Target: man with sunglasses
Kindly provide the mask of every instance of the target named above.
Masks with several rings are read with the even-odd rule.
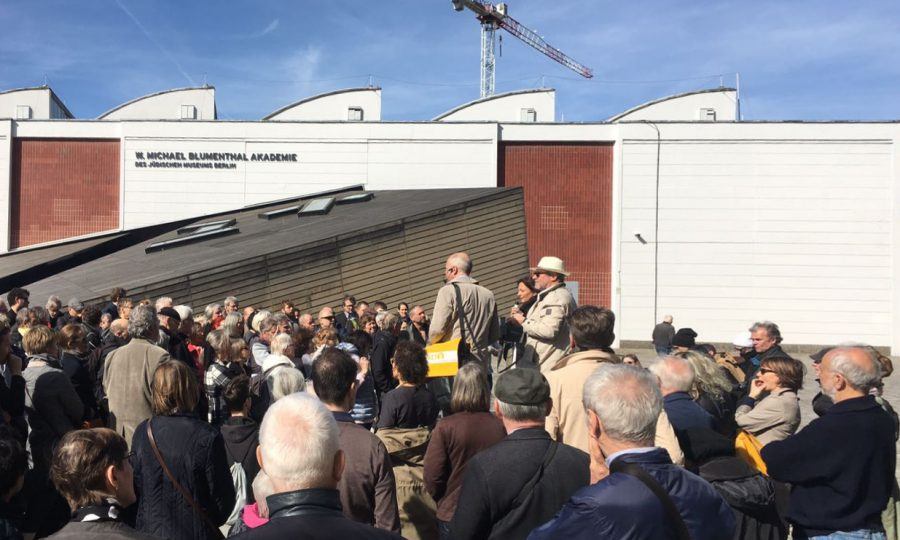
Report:
[[[537,298],[527,314],[514,307],[510,313],[509,322],[521,325],[526,337],[523,358],[519,361],[524,365],[535,365],[546,375],[567,352],[569,347],[569,329],[567,318],[578,307],[570,291],[566,288],[565,279],[569,274],[566,270],[563,261],[555,256],[542,257],[537,266],[531,269],[535,286],[538,291]]]

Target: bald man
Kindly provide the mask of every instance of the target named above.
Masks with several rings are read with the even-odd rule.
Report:
[[[438,291],[429,332],[429,343],[437,343],[459,338],[464,334],[472,355],[469,359],[460,359],[460,366],[467,360],[480,360],[487,369],[490,364],[489,344],[499,341],[500,333],[499,321],[494,294],[471,277],[472,261],[468,254],[461,252],[451,254],[445,262],[444,271],[445,285]],[[460,299],[465,326],[463,330],[457,306]]]
[[[885,538],[879,517],[887,503],[894,480],[896,458],[893,420],[868,392],[881,381],[880,365],[872,352],[861,346],[840,346],[826,353],[819,369],[822,391],[836,402],[822,417],[814,420],[798,433],[782,441],[770,443],[763,448],[761,454],[773,479],[792,485],[789,509],[786,518],[794,525],[794,538],[826,536],[839,531],[856,538]]]

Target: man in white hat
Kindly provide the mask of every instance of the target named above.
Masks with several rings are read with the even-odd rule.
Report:
[[[577,307],[572,295],[565,286],[565,277],[569,275],[562,260],[558,257],[546,256],[541,258],[537,266],[531,269],[536,289],[539,291],[535,302],[526,315],[514,307],[510,315],[510,322],[521,324],[526,337],[524,354],[522,360],[524,366],[534,362],[543,372],[549,372],[560,358],[566,355],[569,345],[569,329],[567,318]]]

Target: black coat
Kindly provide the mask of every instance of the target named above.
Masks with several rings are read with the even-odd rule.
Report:
[[[233,483],[228,464],[223,439],[217,429],[191,415],[173,415],[169,416],[156,416],[151,419],[154,438],[167,465],[178,481],[204,509],[209,518],[217,525],[223,524],[234,506],[235,498]],[[212,531],[192,509],[165,475],[152,450],[147,434],[147,420],[136,427],[132,443],[135,491],[138,496],[138,502],[136,527],[139,531],[162,538],[206,540],[214,537]]]
[[[399,535],[351,520],[342,514],[339,493],[336,489],[309,489],[277,494],[267,497],[269,512],[269,522],[259,527],[244,532],[233,538],[243,540],[280,540],[284,539],[305,540],[401,540]]]
[[[373,346],[369,356],[376,389],[379,396],[391,390],[397,386],[397,382],[393,379],[391,361],[398,341],[397,337],[390,333],[379,330],[375,334],[373,342]]]
[[[83,416],[86,420],[96,418],[98,409],[97,398],[94,392],[95,389],[96,379],[91,377],[87,359],[84,359],[68,351],[61,354],[60,363],[64,373],[68,376],[84,406],[84,412]]]
[[[552,518],[577,490],[589,484],[590,478],[588,453],[560,443],[541,478],[529,493],[523,493],[523,488],[538,472],[547,455],[551,440],[544,427],[518,429],[495,445],[475,455],[467,466],[456,512],[451,522],[451,537],[455,540],[493,538],[507,540],[525,539],[531,531]],[[517,497],[521,504],[515,505]]]
[[[335,326],[341,338],[345,338],[354,331],[353,320],[357,319],[356,314],[352,312],[349,316],[342,311],[340,311],[335,316]]]
[[[252,418],[242,417],[230,417],[220,427],[227,453],[229,465],[236,462],[241,462],[247,481],[247,489],[245,493],[247,504],[253,504],[255,500],[251,485],[260,469],[256,454],[256,450],[259,445],[258,434],[259,426]]]
[[[885,508],[893,486],[896,460],[893,421],[871,395],[845,400],[835,404],[822,417],[815,419],[806,427],[787,439],[768,443],[761,452],[771,478],[791,484],[790,507],[787,517],[798,532],[810,535],[825,535],[835,531],[852,531],[880,522],[881,511]]]

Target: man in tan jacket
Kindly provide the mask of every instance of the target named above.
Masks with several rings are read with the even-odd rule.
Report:
[[[567,353],[569,342],[569,332],[567,317],[577,306],[575,300],[565,285],[565,278],[568,274],[561,259],[554,257],[543,257],[532,271],[535,286],[538,291],[537,299],[526,315],[514,307],[508,321],[522,326],[526,338],[523,357],[520,361],[523,365],[535,364],[546,375],[555,363]]]
[[[152,398],[151,385],[156,368],[163,362],[170,360],[169,354],[155,343],[159,335],[159,323],[153,308],[149,306],[136,306],[131,313],[128,325],[128,331],[132,338],[129,343],[111,352],[104,363],[103,388],[108,398],[109,408],[109,427],[124,437],[130,447],[135,428],[144,420],[152,416]]]
[[[462,303],[462,311],[466,322],[465,329],[466,340],[473,355],[479,358],[487,369],[490,365],[489,345],[499,340],[500,334],[499,320],[494,295],[489,289],[479,285],[477,281],[469,276],[472,266],[471,258],[463,251],[449,256],[445,264],[445,284],[439,291],[436,299],[429,331],[429,344],[444,342],[461,337],[461,322],[458,317],[456,288],[458,287]]]
[[[588,452],[589,438],[586,411],[583,404],[583,384],[601,363],[620,363],[611,347],[615,337],[614,332],[615,316],[613,312],[605,308],[593,306],[583,306],[574,310],[568,318],[570,354],[558,360],[546,373],[551,392],[552,408],[546,419],[545,428],[553,439]],[[672,427],[663,410],[657,423],[655,445],[666,449],[674,463],[682,465],[684,457]]]

